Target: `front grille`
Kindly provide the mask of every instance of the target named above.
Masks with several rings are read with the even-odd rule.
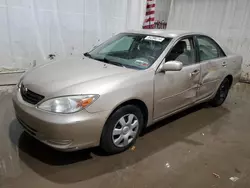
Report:
[[[31,104],[35,104],[34,105],[41,101],[43,98],[44,100],[44,96],[38,94],[33,92],[30,90],[24,87],[23,83],[21,86],[21,95],[24,101],[25,101]]]

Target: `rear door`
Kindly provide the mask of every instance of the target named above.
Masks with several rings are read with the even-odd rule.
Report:
[[[226,75],[225,75],[227,71],[226,66],[227,68],[227,59],[225,54],[218,44],[212,39],[209,37],[201,35],[197,36],[196,37],[196,47],[198,51],[198,56],[201,67],[200,86],[197,95],[197,99],[199,100],[207,97],[215,92],[222,80]]]

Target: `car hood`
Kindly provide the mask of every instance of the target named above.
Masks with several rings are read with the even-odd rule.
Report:
[[[27,73],[24,77],[22,82],[24,85],[26,87],[32,91],[42,95],[47,96],[74,85],[79,84],[90,81],[98,80],[107,77],[124,74],[136,71],[136,70],[126,68],[108,64],[105,65],[105,63],[91,59],[87,57],[81,60],[69,59],[46,64],[36,68]]]

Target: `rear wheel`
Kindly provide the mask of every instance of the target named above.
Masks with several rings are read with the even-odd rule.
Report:
[[[120,108],[113,113],[109,118],[106,123],[102,134],[101,141],[100,145],[107,153],[112,154],[118,153],[124,151],[134,144],[141,130],[143,122],[143,116],[141,110],[137,107],[133,105],[127,105]]]
[[[225,78],[221,84],[214,98],[210,101],[210,105],[214,107],[217,107],[223,104],[227,97],[230,87],[230,80],[227,78]]]

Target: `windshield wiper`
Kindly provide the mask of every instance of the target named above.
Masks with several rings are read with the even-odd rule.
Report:
[[[87,57],[92,58],[92,56],[87,52],[83,54],[86,58]]]
[[[118,62],[112,61],[106,58],[93,58],[93,59],[104,62],[105,63],[114,65],[122,67],[125,67],[123,64]]]
[[[117,62],[109,60],[106,58],[102,59],[105,60],[103,61],[109,64],[116,65],[116,66],[125,67],[122,63]]]
[[[121,63],[109,60],[110,59],[104,58],[95,58],[92,56],[87,52],[85,53],[84,54],[85,57],[89,57],[89,58],[104,62],[105,63],[114,65],[122,67],[127,67],[125,66]]]

